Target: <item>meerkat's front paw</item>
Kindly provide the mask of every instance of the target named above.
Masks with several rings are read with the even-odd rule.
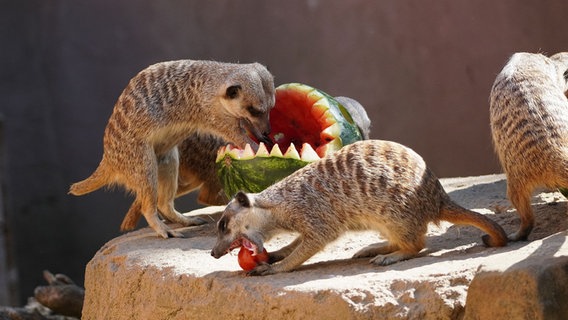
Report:
[[[167,232],[169,237],[174,238],[185,238],[185,236],[180,232],[176,231],[172,229],[169,229]]]
[[[165,239],[170,238],[184,238],[185,236],[180,232],[174,230],[162,223],[161,223],[151,227],[155,230],[158,235]]]
[[[186,221],[184,222],[184,226],[196,226],[206,224],[208,223],[208,221],[202,218],[198,217],[190,217],[184,216]]]
[[[388,254],[380,254],[370,260],[370,263],[375,264],[373,265],[385,266],[389,265],[405,260],[415,257],[417,253],[413,252],[396,251]]]
[[[385,266],[393,264],[399,261],[397,260],[396,260],[391,257],[388,256],[390,255],[378,255],[369,261],[371,262],[369,263],[380,266]]]
[[[276,273],[272,266],[273,265],[271,265],[267,263],[261,263],[258,265],[252,270],[248,272],[247,271],[247,275],[252,276],[263,276],[267,275],[274,274]]]

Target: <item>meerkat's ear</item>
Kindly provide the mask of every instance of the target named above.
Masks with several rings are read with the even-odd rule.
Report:
[[[255,207],[256,207],[264,209],[269,209],[277,205],[277,202],[276,202],[271,199],[270,200],[266,199],[255,199],[255,203],[254,201]]]
[[[240,85],[230,85],[226,90],[226,98],[230,99],[234,99],[238,97],[240,92],[242,88]]]
[[[250,201],[248,197],[244,192],[240,191],[235,195],[235,198],[239,204],[240,205],[243,207],[247,208],[250,207]]]

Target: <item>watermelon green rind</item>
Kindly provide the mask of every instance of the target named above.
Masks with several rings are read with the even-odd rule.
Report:
[[[566,188],[560,187],[562,188],[558,188],[559,191],[564,197],[568,198],[568,188]]]
[[[330,112],[331,112],[337,123],[340,127],[340,133],[339,137],[341,140],[341,147],[355,142],[363,139],[362,134],[357,126],[354,121],[347,109],[337,101],[331,96],[324,92],[312,88],[313,91],[315,91],[323,97],[321,98],[326,100]]]
[[[226,154],[221,161],[225,164],[218,169],[218,174],[224,187],[225,192],[228,197],[232,197],[246,186],[246,191],[255,193],[260,192],[271,185],[281,180],[309,163],[301,160],[284,157],[256,157],[245,161],[233,159],[229,154]]]

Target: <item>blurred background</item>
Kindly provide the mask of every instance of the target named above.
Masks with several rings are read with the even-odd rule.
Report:
[[[491,144],[488,120],[488,95],[495,77],[512,53],[522,51],[550,54],[567,50],[566,18],[568,14],[568,2],[561,0],[540,1],[488,0],[472,1],[440,0],[426,3],[422,1],[318,0],[219,0],[211,1],[181,0],[161,1],[147,0],[113,1],[30,0],[14,1],[0,0],[0,113],[3,119],[0,149],[1,186],[0,241],[0,305],[20,305],[43,280],[40,272],[45,269],[66,274],[82,284],[85,265],[104,243],[119,235],[119,226],[132,200],[123,190],[99,191],[79,198],[67,195],[69,185],[90,175],[101,160],[103,132],[117,98],[131,77],[150,64],[173,59],[209,59],[227,62],[259,62],[265,64],[275,76],[276,83],[301,82],[318,88],[334,96],[347,96],[362,102],[372,119],[372,138],[393,140],[409,146],[419,152],[439,177],[480,175],[501,172]],[[192,195],[177,202],[178,209],[186,211],[196,207]]]

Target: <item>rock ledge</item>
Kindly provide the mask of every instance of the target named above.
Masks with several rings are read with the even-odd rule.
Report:
[[[371,319],[507,319],[553,319],[568,315],[568,257],[566,201],[559,193],[541,192],[532,199],[537,223],[530,242],[513,243],[504,248],[486,248],[481,245],[481,231],[468,227],[459,227],[446,223],[430,227],[427,246],[420,257],[385,267],[371,266],[366,259],[352,260],[350,255],[368,244],[382,241],[377,235],[370,232],[348,234],[329,246],[294,272],[264,277],[247,277],[238,267],[236,253],[217,260],[208,255],[215,241],[214,224],[180,229],[186,239],[160,239],[148,228],[126,234],[110,241],[99,250],[87,266],[85,283],[86,295],[82,319]],[[517,216],[505,196],[506,185],[502,174],[477,177],[442,179],[445,188],[453,199],[464,206],[489,215],[510,232],[517,228]],[[274,250],[290,241],[293,237],[283,236],[267,243],[267,250]],[[219,218],[217,213],[209,218]]]

